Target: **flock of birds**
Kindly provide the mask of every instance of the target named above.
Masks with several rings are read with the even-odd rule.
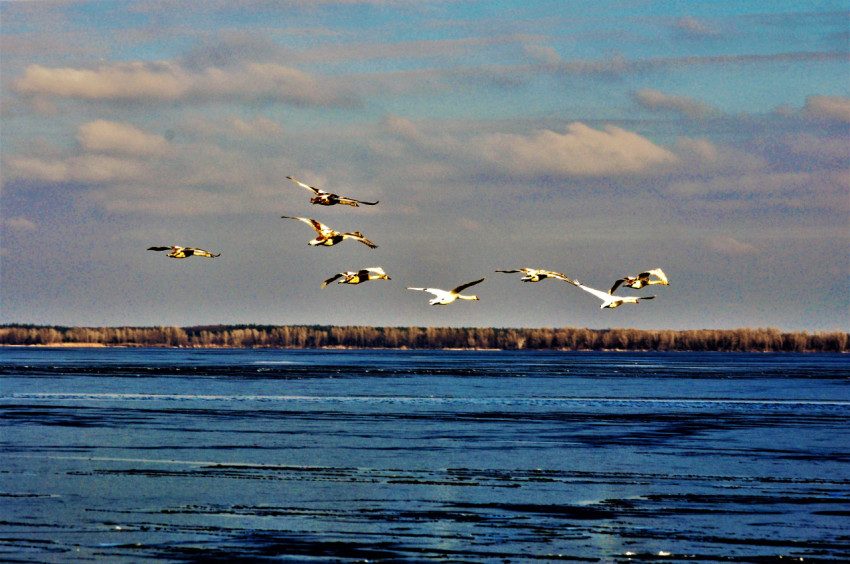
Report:
[[[669,285],[668,278],[660,268],[651,269],[634,276],[628,275],[615,280],[610,289],[606,292],[589,287],[561,273],[547,270],[523,267],[518,269],[494,270],[503,273],[522,273],[521,282],[539,282],[547,278],[557,279],[571,284],[603,300],[600,308],[615,308],[627,303],[637,304],[642,300],[652,300],[656,296],[632,296],[614,295],[615,291],[622,286],[637,289],[652,285]],[[314,219],[295,216],[280,216],[285,219],[294,219],[305,223],[313,228],[318,235],[307,243],[312,246],[333,246],[348,238],[362,243],[373,249],[378,247],[358,231],[350,232],[339,232]],[[447,305],[459,300],[479,300],[478,296],[461,294],[463,290],[482,282],[486,279],[481,278],[460,285],[450,290],[435,288],[407,287],[408,290],[424,291],[431,294],[435,297],[429,300],[429,305]],[[340,204],[356,207],[360,205],[377,205],[380,201],[368,202],[342,196],[308,185],[289,176],[285,177],[312,193],[310,203],[327,206]],[[322,282],[322,288],[335,281],[339,284],[359,284],[370,280],[391,279],[381,267],[370,267],[352,271],[340,272]],[[218,257],[221,253],[213,253],[196,247],[166,246],[153,246],[146,249],[153,251],[171,251],[166,255],[171,258],[181,259],[193,256],[212,258]]]

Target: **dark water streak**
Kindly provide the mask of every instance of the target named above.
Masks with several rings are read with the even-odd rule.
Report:
[[[197,351],[113,350],[21,350],[2,355],[0,402],[0,559],[6,562],[630,562],[843,562],[850,559],[850,370],[842,355],[637,353],[555,353],[367,351]]]

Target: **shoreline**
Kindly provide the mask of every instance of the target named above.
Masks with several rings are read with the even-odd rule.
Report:
[[[510,351],[535,352],[603,352],[626,353],[691,353],[695,352],[714,353],[797,354],[846,354],[846,351],[787,351],[765,350],[687,350],[677,349],[673,350],[614,348],[601,348],[597,349],[583,348],[578,349],[568,348],[539,348],[535,349],[525,348],[514,349],[502,348],[492,348],[424,347],[420,348],[400,347],[369,347],[341,346],[337,345],[316,347],[246,346],[229,346],[219,345],[197,346],[148,345],[130,344],[73,343],[52,343],[48,344],[0,344],[0,348],[6,347],[11,348],[99,348],[129,349],[138,348],[197,350],[254,350],[265,349],[288,350],[365,350],[388,351],[394,350],[417,351],[493,352]]]

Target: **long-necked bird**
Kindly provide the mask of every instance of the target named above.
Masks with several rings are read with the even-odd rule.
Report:
[[[495,272],[512,273],[522,272],[524,275],[521,279],[522,282],[538,282],[546,278],[554,278],[568,282],[572,281],[564,274],[548,270],[523,267],[518,269],[500,270],[495,270]]]
[[[357,271],[348,271],[339,273],[324,281],[321,286],[323,288],[337,279],[342,278],[337,284],[359,284],[366,281],[382,279],[391,280],[380,266],[361,269]]]
[[[465,300],[479,300],[478,295],[463,295],[459,293],[463,290],[481,282],[486,278],[484,278],[462,284],[449,291],[435,288],[427,288],[407,287],[407,289],[412,290],[424,291],[433,294],[435,297],[429,301],[429,305],[446,305],[450,304],[458,299]]]
[[[196,256],[212,258],[218,257],[221,253],[214,254],[202,249],[190,247],[172,246],[153,246],[146,249],[153,251],[161,251],[172,250],[166,255],[169,257],[179,259],[187,258],[191,256]]]
[[[669,285],[669,282],[664,272],[659,267],[658,268],[642,272],[636,276],[625,276],[615,281],[608,293],[611,294],[621,285],[636,289],[639,289],[645,286],[658,284]],[[650,279],[651,276],[654,276],[658,279]]]
[[[344,233],[334,230],[318,221],[317,220],[303,217],[281,216],[283,218],[295,219],[306,223],[315,229],[319,235],[315,238],[307,243],[312,246],[332,246],[348,238],[354,239],[368,246],[373,249],[379,247],[367,239],[359,232],[348,232]]]
[[[328,206],[338,204],[342,204],[357,207],[361,204],[368,205],[377,205],[379,201],[372,202],[362,201],[351,198],[340,196],[309,185],[295,179],[291,176],[285,177],[294,182],[300,186],[312,192],[314,195],[310,200],[312,204],[316,204]]]
[[[608,293],[583,285],[577,280],[575,280],[570,282],[577,287],[585,291],[594,295],[603,301],[600,308],[615,308],[625,303],[633,303],[637,304],[641,300],[645,300],[654,299],[655,296],[646,296],[642,297],[632,296],[613,296]]]

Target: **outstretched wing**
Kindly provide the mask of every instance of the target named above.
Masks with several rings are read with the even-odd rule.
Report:
[[[173,248],[170,246],[154,246],[147,248],[147,250],[154,251],[163,251],[170,250]]]
[[[285,177],[302,187],[310,191],[315,195],[318,195],[324,191],[317,188],[313,187],[295,179],[290,176]]]
[[[600,299],[607,302],[610,298],[610,296],[604,292],[584,285],[577,281],[573,281],[572,283],[583,290],[594,295]]]
[[[614,293],[613,292],[623,283],[627,280],[623,278],[619,278],[621,279],[616,280],[608,292],[609,295]]]
[[[471,286],[476,285],[486,279],[482,278],[477,280],[465,283],[458,286],[451,291],[452,294],[456,294]]]
[[[295,219],[303,222],[309,225],[320,234],[324,231],[332,231],[329,227],[314,219],[302,217],[288,216],[280,216],[283,218]]]
[[[500,270],[498,269],[493,272],[512,273],[525,272],[525,269],[516,269]]]
[[[667,277],[660,267],[656,269],[650,270],[646,272],[647,276],[651,275],[655,275],[658,279],[662,281],[663,284],[668,285],[669,283]]]
[[[188,256],[200,256],[204,257],[213,258],[220,256],[220,253],[216,254],[202,249],[189,247],[184,249],[184,253]]]
[[[380,201],[371,202],[363,201],[352,198],[338,196],[338,203],[345,204],[357,206],[358,204],[371,205],[377,205]]]
[[[406,289],[411,290],[422,291],[430,293],[436,296],[442,295],[441,294],[442,290],[437,289],[433,288],[409,287],[406,287]]]
[[[348,273],[339,273],[333,276],[334,277],[329,278],[322,283],[321,288],[323,288],[337,279],[348,275]]]
[[[370,267],[359,270],[358,273],[359,275],[364,276],[369,273],[373,273],[373,274],[386,276],[386,274],[382,267]]]
[[[351,232],[342,234],[346,237],[350,237],[368,246],[373,249],[377,248],[378,246],[366,238],[359,232]]]
[[[562,273],[552,271],[544,270],[539,270],[538,273],[540,275],[546,275],[544,276],[563,280],[561,281],[572,282],[567,276]]]

